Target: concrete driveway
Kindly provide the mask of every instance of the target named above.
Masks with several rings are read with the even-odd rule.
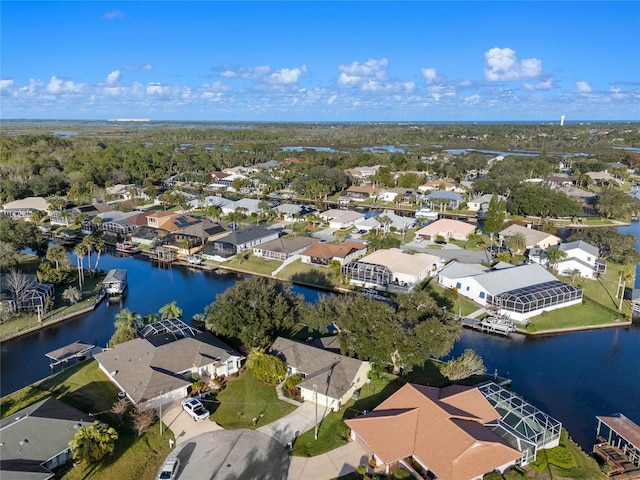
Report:
[[[287,480],[290,461],[287,449],[267,435],[257,431],[248,429],[238,429],[236,430],[224,430],[204,433],[186,440],[176,447],[173,456],[177,456],[182,463],[177,478],[181,480],[257,480]]]
[[[360,464],[368,464],[368,458],[367,454],[362,447],[355,442],[349,442],[348,444],[328,452],[324,454],[313,457],[298,457],[294,456],[290,457],[290,465],[288,475],[288,480],[330,480],[354,472]]]
[[[172,404],[162,412],[162,422],[174,433],[176,440],[176,446],[194,437],[204,433],[223,430],[221,426],[209,419],[203,421],[197,422],[186,412],[182,408],[180,400]]]
[[[315,427],[316,419],[315,403],[309,402],[305,402],[291,413],[271,423],[258,428],[257,430],[270,436],[280,443],[285,446],[290,442],[303,433]],[[318,423],[330,411],[324,407],[318,406]]]

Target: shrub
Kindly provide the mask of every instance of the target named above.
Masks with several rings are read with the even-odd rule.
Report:
[[[362,464],[357,467],[356,471],[359,475],[364,476],[366,473],[367,469],[366,465],[365,465]]]
[[[491,472],[489,473],[488,473],[483,476],[483,480],[503,480],[503,475],[497,472]]]
[[[409,471],[403,468],[400,468],[394,473],[393,478],[397,480],[405,480],[411,478],[411,475]]]
[[[283,380],[286,374],[287,368],[287,364],[275,356],[270,355],[259,349],[254,348],[249,354],[246,363],[247,367],[252,370],[256,379],[271,384],[276,384]]]
[[[552,464],[564,469],[568,469],[574,467],[576,464],[574,459],[572,455],[568,449],[561,445],[546,451],[547,457],[547,461]]]
[[[548,463],[546,454],[546,450],[540,450],[537,451],[536,459],[528,464],[535,470],[541,472],[547,468]]]

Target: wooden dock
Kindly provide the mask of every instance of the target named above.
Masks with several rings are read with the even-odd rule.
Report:
[[[512,321],[503,318],[487,317],[481,320],[467,317],[462,317],[461,320],[464,327],[471,328],[486,333],[493,333],[507,336],[516,330],[515,326]]]

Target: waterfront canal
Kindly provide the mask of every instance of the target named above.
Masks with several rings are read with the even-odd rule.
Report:
[[[513,389],[537,406],[563,422],[573,437],[585,450],[591,447],[596,425],[595,415],[621,412],[640,424],[640,326],[600,330],[533,338],[517,335],[508,338],[466,330],[452,352],[457,355],[467,348],[473,348],[483,357],[488,370],[512,379]],[[77,340],[104,346],[114,331],[114,315],[124,307],[143,315],[154,312],[174,299],[182,309],[184,318],[188,320],[215,300],[216,295],[231,286],[243,276],[224,272],[208,272],[181,267],[157,267],[141,255],[125,258],[104,254],[100,262],[100,269],[126,268],[129,276],[129,290],[121,304],[103,303],[93,312],[2,344],[0,367],[0,385],[2,396],[43,378],[51,372],[45,354]],[[315,301],[322,292],[297,286],[293,289],[303,295],[307,301]]]

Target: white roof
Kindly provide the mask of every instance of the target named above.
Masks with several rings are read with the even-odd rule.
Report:
[[[433,265],[438,263],[439,259],[438,257],[424,253],[408,254],[397,248],[378,250],[360,259],[359,261],[384,266],[395,273],[401,273],[413,275],[417,275],[426,270],[430,269]]]
[[[522,226],[517,224],[514,224],[499,232],[500,237],[508,237],[517,233],[522,233],[525,237],[527,242],[527,246],[536,245],[542,241],[551,238],[557,243],[559,243],[561,239],[554,235],[535,229]]]
[[[330,209],[320,214],[320,217],[327,220],[332,220],[341,223],[352,221],[360,218],[364,218],[364,214],[354,211],[350,210]]]
[[[473,278],[491,295],[494,296],[504,292],[510,291],[521,288],[557,280],[555,276],[550,273],[543,267],[536,263],[531,263],[509,268],[494,270],[477,275]]]
[[[584,251],[597,258],[599,256],[599,252],[598,248],[588,243],[581,240],[576,241],[567,243],[563,243],[559,245],[559,249],[566,252],[575,249],[579,249]]]
[[[473,233],[477,227],[476,225],[456,220],[448,219],[441,219],[433,222],[416,232],[416,235],[427,235],[436,234],[440,232],[457,232],[465,234]]]
[[[26,197],[26,198],[17,200],[4,204],[3,207],[5,209],[20,209],[33,208],[31,209],[46,211],[48,208],[48,203],[46,199],[42,197]]]

